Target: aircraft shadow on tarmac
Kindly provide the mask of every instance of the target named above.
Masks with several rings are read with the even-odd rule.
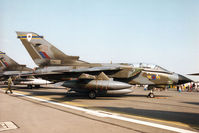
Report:
[[[50,99],[53,101],[59,102],[66,101],[72,101],[78,99],[88,99],[90,100],[87,95],[88,94],[80,93],[67,93],[67,91],[65,92],[57,92],[56,90],[52,92],[52,91],[45,90],[47,91],[36,89],[30,89],[18,88],[20,89],[15,89],[23,92],[28,92],[27,96],[50,96]],[[98,96],[96,100],[115,100],[120,97],[124,97],[123,96],[117,95],[111,96],[113,95],[108,95],[110,96]],[[59,96],[59,97],[56,96],[60,95]],[[123,95],[125,96],[127,95]],[[17,95],[16,97],[18,97]],[[21,97],[20,95],[19,97]],[[56,97],[53,97],[54,96]]]
[[[28,96],[44,96],[59,95],[63,95],[63,97],[58,97],[60,98],[54,97],[52,97],[50,98],[56,101],[70,101],[78,99],[89,99],[87,95],[88,94],[81,93],[71,92],[67,93],[67,89],[66,92],[57,92],[55,88],[49,88],[49,89],[54,89],[53,93],[52,91],[37,89],[37,88],[32,89],[28,89],[24,87],[25,88],[21,87],[16,87],[15,86],[16,90],[24,91],[22,92],[27,92],[29,93]],[[126,97],[141,97],[145,98],[148,96],[144,94],[143,95],[137,94],[133,94],[117,95],[112,95],[108,94],[110,95],[98,95],[96,99],[94,100],[114,100]],[[163,97],[167,97],[169,96],[161,95],[157,95],[157,97],[160,97],[165,98]],[[48,87],[46,88],[41,88],[44,89],[48,89],[48,88]],[[61,88],[57,88],[58,89],[59,89]],[[65,89],[64,87],[63,89]]]
[[[155,119],[171,121],[184,123],[195,129],[199,130],[199,119],[196,118],[199,118],[199,114],[195,113],[177,112],[169,111],[155,110],[139,109],[131,108],[113,107],[91,107],[94,108],[103,109],[116,112],[121,113],[121,112],[126,114],[138,116],[150,118]]]
[[[188,104],[198,105],[199,107],[199,102],[182,102]]]
[[[64,95],[64,96],[63,100],[64,99],[68,101],[69,99],[66,98],[74,99],[78,99],[79,98],[84,99],[88,99],[88,98],[87,94],[79,93],[67,93],[67,91],[66,88],[62,87],[63,88],[57,87],[58,88],[54,87],[41,86],[40,88],[34,88],[30,89],[24,86],[13,86],[13,90],[17,90],[32,93],[28,95],[31,96],[39,96],[56,95]],[[147,94],[138,94],[134,93],[121,95],[110,95],[112,94],[106,95],[99,95],[98,94],[97,99],[100,99],[104,98],[108,100],[113,100],[113,99],[117,98],[122,97],[147,97],[148,92],[145,93]],[[162,98],[166,97],[170,97],[171,96],[163,95],[156,95],[156,97]],[[61,89],[66,90],[66,92],[57,92],[56,89]],[[47,90],[45,91],[41,90],[44,89],[56,90],[53,93],[51,90],[51,92]],[[0,88],[7,88],[7,85],[1,85]],[[112,99],[110,98],[114,98]],[[61,101],[61,98],[60,99]]]
[[[71,101],[79,99],[89,99],[87,95],[88,94],[80,93],[71,92],[67,93],[67,92],[66,88],[47,87],[35,88],[30,89],[26,87],[19,86],[15,86],[14,85],[13,90],[17,90],[30,93],[27,95],[30,96],[49,96],[58,95],[62,95],[64,96],[57,98],[59,97],[51,97],[52,100],[60,102],[61,101]],[[96,99],[94,100],[115,100],[126,97],[141,97],[146,98],[147,96],[147,94],[136,94],[137,93],[133,94],[117,95],[98,95]],[[57,89],[61,89],[66,90],[65,92],[59,92],[55,90]],[[156,95],[156,97],[160,97],[164,98],[169,96],[161,95]],[[5,88],[7,87],[5,84],[4,86],[0,86],[1,88]],[[51,91],[48,91],[49,88]],[[53,89],[55,91],[52,91]],[[47,90],[44,90],[45,89]]]
[[[107,94],[109,95],[98,95],[96,99],[91,99],[94,100],[121,100],[121,98],[130,97],[142,97],[147,98],[147,96],[146,95],[142,95],[130,94],[119,95],[113,94],[115,95],[111,94]],[[71,93],[64,93],[64,96],[59,98],[53,98],[54,100],[59,101],[70,101],[78,99],[85,99],[92,100],[90,99],[89,99],[87,94],[81,93],[73,92]],[[161,97],[166,97],[164,96],[158,96]]]

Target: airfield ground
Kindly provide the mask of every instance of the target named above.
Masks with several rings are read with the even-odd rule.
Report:
[[[7,87],[3,85],[0,88],[0,132],[11,133],[36,133],[40,132],[55,133],[61,133],[65,132],[70,133],[100,133],[105,132],[112,133],[110,132],[119,133],[123,132],[127,133],[138,132],[144,133],[165,132],[199,132],[199,92],[179,92],[172,90],[155,92],[156,98],[147,98],[148,91],[144,91],[143,88],[133,88],[133,92],[124,96],[101,96],[96,99],[92,100],[85,95],[74,93],[66,94],[67,90],[64,88],[51,86],[43,86],[42,88],[34,89],[28,89],[22,86],[15,86],[14,94],[5,94],[3,90]],[[2,122],[7,122],[10,121],[18,128],[7,130],[3,130]]]

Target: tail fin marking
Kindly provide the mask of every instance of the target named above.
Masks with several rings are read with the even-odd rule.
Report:
[[[89,63],[79,60],[79,56],[71,56],[64,53],[60,50],[58,49],[46,40],[41,36],[36,33],[32,32],[15,32],[17,33],[17,37],[21,40],[22,43],[25,47],[35,63],[39,66],[43,66],[58,65],[72,65],[76,64],[77,65],[83,64],[87,64]]]

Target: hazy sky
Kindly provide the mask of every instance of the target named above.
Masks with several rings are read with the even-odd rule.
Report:
[[[190,73],[199,72],[199,60],[198,62],[199,52],[199,0],[0,0],[0,49],[6,53],[20,64],[26,64],[30,67],[34,67],[36,66],[20,41],[16,37],[15,31],[32,31],[44,36],[46,40],[47,40],[67,54],[76,56],[80,56],[80,59],[90,62],[98,62],[107,63],[111,62],[116,63],[122,62],[129,63],[144,62],[157,64],[171,71],[183,74]]]

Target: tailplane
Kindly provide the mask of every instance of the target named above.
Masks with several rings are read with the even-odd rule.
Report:
[[[61,51],[55,47],[43,38],[43,36],[41,36],[33,32],[16,32],[18,37],[21,41],[29,53],[33,60],[37,65],[41,67],[46,66],[54,66],[73,65],[78,65],[84,63],[88,64],[89,63],[79,60],[79,56],[70,56],[65,54]]]

